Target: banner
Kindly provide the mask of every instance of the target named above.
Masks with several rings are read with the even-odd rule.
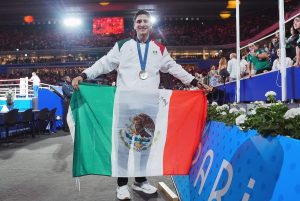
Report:
[[[180,197],[182,201],[238,201],[280,201],[293,201],[300,200],[300,158],[299,154],[300,146],[300,141],[295,139],[281,136],[271,137],[265,138],[257,134],[255,130],[244,132],[235,127],[230,127],[218,122],[210,122],[207,125],[203,134],[202,140],[194,157],[189,176],[173,176]]]

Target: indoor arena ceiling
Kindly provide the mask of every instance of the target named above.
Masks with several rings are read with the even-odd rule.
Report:
[[[118,16],[131,17],[139,9],[145,9],[149,10],[156,15],[166,17],[198,17],[204,20],[215,20],[219,19],[219,12],[226,10],[228,0],[153,0],[149,1],[141,0],[108,0],[109,4],[105,6],[101,6],[99,0],[39,0],[0,0],[0,22],[6,21],[7,22],[17,22],[23,19],[24,16],[29,15],[34,16],[36,20],[56,19],[67,14],[76,14],[84,17],[97,16]],[[272,8],[277,9],[277,0],[241,0],[241,12],[247,12],[251,11],[255,12],[259,9],[266,8]],[[234,8],[230,10],[234,13]],[[295,1],[293,0],[285,0],[288,1]]]

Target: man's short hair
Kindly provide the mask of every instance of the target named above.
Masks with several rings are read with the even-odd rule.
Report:
[[[145,15],[149,17],[151,17],[151,16],[149,12],[145,10],[138,10],[136,14],[135,14],[133,19],[134,23],[136,19],[139,15]]]
[[[71,77],[67,75],[66,74],[63,78],[64,82],[65,81],[69,78]]]
[[[231,53],[230,56],[234,58],[238,58],[237,57],[236,53]]]

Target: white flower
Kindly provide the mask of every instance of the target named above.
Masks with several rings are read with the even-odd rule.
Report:
[[[216,109],[218,112],[225,111],[225,110],[229,110],[229,106],[225,104],[221,106],[217,106]]]
[[[233,101],[232,106],[237,106],[237,104],[238,103],[234,102]]]
[[[264,105],[264,101],[255,101],[254,104],[259,105]]]
[[[290,109],[285,113],[284,118],[286,119],[290,119],[294,118],[299,115],[300,115],[300,108],[294,108]]]
[[[224,111],[220,114],[222,115],[226,115],[228,114]]]
[[[272,91],[268,91],[267,93],[266,91],[265,97],[274,96],[275,97],[276,96],[276,92]]]
[[[238,125],[239,127],[239,125],[244,123],[247,118],[245,114],[243,114],[239,116],[236,118],[236,125]]]
[[[244,108],[240,108],[239,112],[243,114],[247,113],[246,112],[246,109]]]
[[[216,109],[217,112],[219,112],[223,110],[222,107],[223,106],[217,106]]]
[[[229,110],[229,106],[226,104],[225,104],[221,106],[223,110]]]
[[[271,104],[261,104],[256,106],[258,107],[256,108],[268,108],[273,105]]]
[[[229,111],[229,113],[235,113],[233,114],[238,113],[238,109],[234,107],[233,109],[232,107]]]
[[[210,105],[214,106],[218,106],[218,103],[216,102],[212,102],[212,104]]]

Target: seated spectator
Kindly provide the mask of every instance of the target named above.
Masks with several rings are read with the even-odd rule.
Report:
[[[281,70],[281,64],[280,59],[281,61],[280,56],[280,48],[279,50],[278,48],[277,53],[278,58],[274,60],[272,68],[272,71],[279,70]],[[285,67],[289,67],[293,65],[293,62],[291,58],[288,57],[287,56],[285,61],[286,63]]]

